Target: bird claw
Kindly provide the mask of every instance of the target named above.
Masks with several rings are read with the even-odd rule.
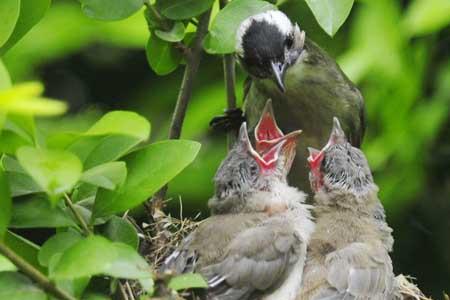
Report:
[[[226,109],[224,115],[217,116],[212,119],[209,124],[211,128],[215,131],[222,132],[228,132],[234,130],[238,130],[241,124],[246,121],[244,114],[240,108],[236,108],[232,109]]]

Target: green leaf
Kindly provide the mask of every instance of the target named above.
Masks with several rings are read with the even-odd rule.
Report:
[[[161,39],[168,42],[179,42],[183,40],[185,36],[185,27],[183,23],[181,22],[175,22],[171,30],[169,31],[155,30],[155,34]]]
[[[235,52],[236,42],[236,33],[241,23],[247,18],[255,14],[270,10],[277,10],[276,6],[264,1],[258,0],[233,0],[223,9],[219,11],[211,26],[208,34],[205,38],[203,45],[204,49],[209,53],[214,54],[223,54]]]
[[[77,182],[81,176],[82,170],[82,165],[79,159],[73,154],[67,151],[38,149],[27,146],[23,146],[17,152],[17,157],[20,164],[43,189],[51,196],[53,196],[51,200],[54,204],[58,199],[53,197],[70,191]]]
[[[143,0],[80,0],[82,9],[85,15],[92,18],[100,20],[109,21],[119,20],[124,19],[132,15],[140,9],[143,5]]]
[[[5,172],[10,188],[12,198],[13,197],[21,196],[36,193],[44,192],[43,188],[38,185],[28,174],[15,172]]]
[[[62,114],[67,110],[67,105],[63,102],[41,97],[39,96],[43,91],[43,86],[39,83],[32,82],[30,83],[25,83],[16,85],[8,89],[0,91],[0,111],[16,114],[25,115],[31,115],[50,116]]]
[[[0,48],[8,39],[13,31],[19,16],[20,8],[20,0],[4,0],[0,2]]]
[[[151,267],[147,264],[146,260],[137,253],[135,249],[132,248],[128,245],[120,243],[112,243],[112,248],[116,253],[116,259],[109,264],[104,270],[105,274],[112,276],[116,278],[143,279],[151,280],[152,276],[152,271]]]
[[[81,181],[97,186],[102,187],[106,189],[114,190],[116,187],[121,185],[125,180],[127,172],[126,165],[124,162],[109,162],[92,168],[84,172],[81,178]]]
[[[11,209],[12,203],[7,178],[4,172],[0,166],[0,240],[2,239],[5,233],[10,222],[11,216]]]
[[[35,286],[32,283],[27,277],[19,273],[11,272],[2,272],[0,275],[0,299],[17,300],[46,300],[48,299],[46,294]]]
[[[91,278],[89,277],[81,277],[83,278],[79,278],[72,280],[56,280],[55,282],[58,288],[59,288],[67,292],[73,296],[77,299],[80,299],[89,283]],[[59,254],[55,256],[61,256],[61,254]]]
[[[76,154],[83,162],[85,167],[88,168],[120,158],[135,146],[149,137],[150,133],[150,123],[143,117],[133,112],[123,111],[114,111],[106,114],[98,121],[85,133],[81,135],[77,138],[72,135],[70,139],[75,140],[66,148]]]
[[[101,234],[106,237],[110,240],[116,242],[120,242],[128,245],[136,249],[137,249],[139,241],[136,229],[128,220],[121,218],[117,216],[112,216],[112,218],[103,226],[101,230]]]
[[[209,9],[213,4],[215,0],[166,0],[158,2],[158,4],[162,14],[166,17],[170,19],[178,20],[189,19],[193,17],[197,16]]]
[[[16,153],[18,148],[28,145],[32,145],[31,143],[13,132],[8,130],[2,130],[0,133],[0,153],[4,153],[12,155]]]
[[[2,255],[0,255],[0,274],[1,272],[10,271],[17,271],[17,269],[15,265],[8,259]]]
[[[207,288],[208,286],[207,282],[205,280],[200,274],[194,273],[186,273],[188,274],[183,274],[175,277],[170,280],[168,284],[168,286],[170,289],[178,291],[190,288]]]
[[[146,292],[148,296],[152,296],[154,292],[154,283],[153,278],[141,278],[139,279],[138,279],[141,286],[143,290],[144,291]]]
[[[158,75],[166,75],[174,71],[178,66],[181,61],[182,57],[181,52],[177,49],[170,43],[163,40],[152,34],[147,44],[146,49],[146,55],[150,66],[154,72]]]
[[[50,5],[51,0],[20,0],[20,14],[13,32],[7,42],[0,49],[0,56],[2,55],[18,42],[28,31],[42,19]]]
[[[13,197],[25,195],[33,193],[44,192],[44,191],[26,172],[20,165],[19,162],[10,156],[4,155],[2,159],[1,158],[1,163],[5,171],[9,184],[11,195]]]
[[[7,89],[11,87],[11,79],[9,73],[1,59],[0,60],[0,90],[2,90]],[[1,129],[1,125],[0,127]]]
[[[129,155],[125,159],[128,169],[127,179],[122,187],[113,192],[102,189],[98,191],[94,207],[94,215],[98,217],[124,211],[140,204],[152,195],[190,164],[196,156],[200,148],[200,144],[196,142],[184,140],[169,140],[152,144]]]
[[[4,129],[9,130],[15,133],[22,138],[31,144],[35,144],[35,139],[36,131],[35,124],[33,116],[27,115],[8,115],[4,128]]]
[[[150,124],[145,118],[134,112],[128,111],[113,111],[106,114],[98,121],[87,131],[85,135],[101,135],[120,134],[127,135],[135,137],[140,140],[145,140],[149,137],[150,131]]]
[[[147,278],[151,277],[151,269],[143,258],[133,249],[129,246],[124,244],[112,242],[100,236],[90,236],[78,242],[63,253],[59,261],[53,270],[51,277],[55,279],[71,279],[92,276],[101,274],[119,278],[127,278],[132,279]]]
[[[84,238],[79,233],[72,231],[68,231],[66,232],[57,233],[57,234],[53,236],[44,243],[41,248],[38,255],[38,260],[41,265],[46,267],[49,266],[50,261],[53,256],[57,254],[61,254],[63,253],[72,246]]]
[[[409,6],[406,12],[403,22],[403,29],[412,35],[421,35],[435,32],[447,26],[450,22],[450,1],[446,0],[414,0]]]
[[[9,231],[7,231],[4,239],[4,243],[10,248],[18,255],[24,259],[34,267],[41,271],[41,272],[45,272],[41,265],[39,263],[37,259],[38,253],[40,248],[35,244],[16,234]]]
[[[69,215],[59,206],[52,207],[45,197],[40,196],[29,199],[23,199],[14,201],[12,216],[10,227],[13,228],[56,228],[74,226],[76,225]]]
[[[354,2],[354,0],[305,0],[319,24],[326,33],[331,37],[335,35],[335,34],[345,21],[349,15]]]
[[[132,136],[111,134],[112,135],[100,136],[82,136],[67,148],[73,153],[76,154],[83,163],[85,168],[89,169],[95,166],[108,162],[116,160],[128,153],[131,149],[142,141]]]

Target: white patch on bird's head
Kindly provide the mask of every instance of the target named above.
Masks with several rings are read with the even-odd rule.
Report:
[[[249,17],[242,22],[239,27],[236,36],[236,52],[242,56],[244,51],[243,46],[243,38],[245,34],[254,22],[265,22],[272,25],[275,25],[283,35],[287,35],[294,31],[294,26],[287,16],[283,12],[276,10],[271,10],[265,12],[254,15]]]

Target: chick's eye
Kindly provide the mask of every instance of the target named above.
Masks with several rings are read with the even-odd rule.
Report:
[[[293,44],[293,38],[290,36],[288,36],[285,41],[285,44],[287,48],[291,48]]]
[[[256,175],[258,170],[257,166],[254,165],[250,167],[250,172],[252,176],[255,176]]]

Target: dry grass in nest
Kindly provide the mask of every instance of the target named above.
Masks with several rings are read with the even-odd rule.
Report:
[[[162,210],[156,210],[153,216],[153,222],[149,224],[144,223],[142,227],[144,231],[142,238],[147,246],[143,254],[146,259],[155,269],[159,269],[165,258],[173,252],[184,238],[194,230],[198,225],[198,221],[200,213],[192,219],[184,218],[182,213],[183,209],[181,199],[180,201],[180,214],[179,218],[172,217],[171,215],[166,215]]]
[[[183,218],[183,206],[180,198],[180,214],[178,218],[167,215],[160,209],[155,209],[150,223],[143,223],[139,230],[139,235],[141,242],[140,252],[156,272],[156,285],[159,290],[158,294],[164,297],[160,299],[198,299],[192,292],[182,293],[178,295],[172,295],[167,291],[165,286],[170,278],[174,275],[170,274],[162,274],[158,272],[166,258],[178,247],[185,237],[198,227],[199,221],[200,213],[196,215],[193,219]],[[133,284],[134,294],[139,295],[142,293],[138,284]],[[164,201],[164,204],[171,200]],[[150,299],[159,299],[158,297]]]
[[[396,281],[401,293],[402,299],[407,300],[432,300],[432,299],[425,296],[420,290],[413,282],[414,278],[410,276],[406,276],[402,274],[401,274],[396,277]]]

